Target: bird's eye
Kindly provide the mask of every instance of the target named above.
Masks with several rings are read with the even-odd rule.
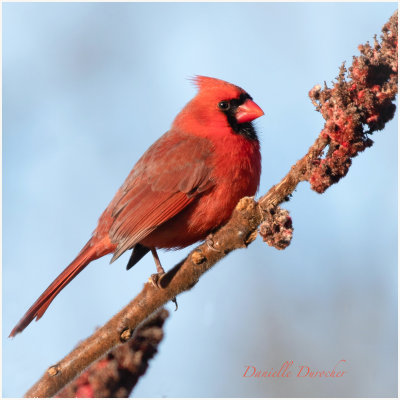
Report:
[[[224,111],[229,110],[230,106],[230,103],[227,101],[222,101],[218,103],[218,105],[219,109]]]

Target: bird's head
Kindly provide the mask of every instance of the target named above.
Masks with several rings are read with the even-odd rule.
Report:
[[[177,117],[175,121],[179,126],[186,125],[185,129],[191,129],[196,130],[200,133],[210,133],[214,131],[220,131],[227,128],[237,134],[243,135],[249,139],[257,139],[256,133],[251,123],[251,121],[265,114],[261,108],[253,101],[251,96],[241,88],[225,81],[214,78],[203,76],[197,76],[192,80],[199,89],[197,94],[187,105]]]

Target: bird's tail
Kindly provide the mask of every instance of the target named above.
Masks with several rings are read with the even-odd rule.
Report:
[[[90,262],[107,254],[113,251],[113,250],[107,237],[107,244],[103,241],[95,241],[92,239],[85,245],[78,255],[50,285],[29,309],[10,333],[9,337],[13,337],[17,334],[21,332],[31,323],[34,318],[37,320],[41,318],[51,303],[60,291],[86,267]]]

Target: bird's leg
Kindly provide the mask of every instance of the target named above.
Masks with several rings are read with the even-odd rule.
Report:
[[[162,288],[160,284],[160,281],[163,275],[165,275],[165,272],[162,266],[157,253],[156,248],[152,247],[151,250],[156,266],[157,270],[157,273],[151,275],[150,280],[153,285],[158,288]],[[174,303],[176,307],[175,312],[178,308],[178,306],[177,301],[175,296],[172,300]]]
[[[153,248],[155,247],[151,248],[151,251],[156,265],[157,271],[158,274],[161,275],[165,274],[165,272],[163,268],[159,259],[158,254],[155,248]]]
[[[165,273],[158,256],[156,249],[153,247],[150,249],[154,259],[155,265],[156,263],[157,272],[156,274],[152,274],[150,278],[151,284],[152,282],[155,287],[161,288],[160,284],[160,280],[161,278]]]

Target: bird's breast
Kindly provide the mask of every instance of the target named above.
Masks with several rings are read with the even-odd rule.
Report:
[[[256,192],[259,184],[261,169],[261,160],[258,141],[250,141],[237,135],[230,141],[223,141],[215,143],[215,150],[211,159],[212,167],[212,179],[215,183],[209,190],[201,194],[188,206],[177,215],[160,226],[142,241],[143,245],[150,247],[154,246],[160,248],[182,248],[203,239],[211,232],[228,221],[238,201],[245,196],[253,196]]]

